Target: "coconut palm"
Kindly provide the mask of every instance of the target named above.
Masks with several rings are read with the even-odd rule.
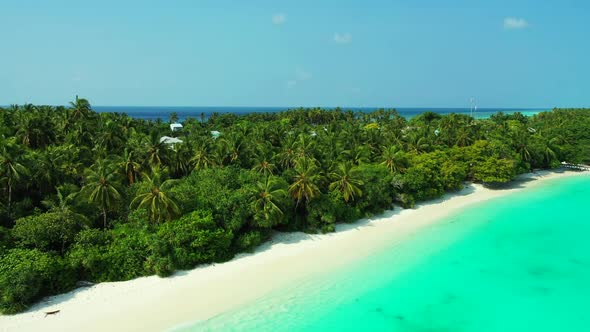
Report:
[[[262,174],[266,176],[272,176],[274,173],[276,167],[275,166],[271,161],[268,160],[271,158],[265,158],[264,156],[260,156],[255,163],[252,169],[254,171],[258,173]]]
[[[167,175],[165,170],[154,169],[151,176],[144,172],[142,178],[143,178],[135,197],[130,204],[130,208],[142,209],[146,209],[150,220],[154,222],[158,223],[164,220],[170,220],[180,215],[181,211],[171,194],[170,190],[179,180],[167,179]]]
[[[74,185],[63,185],[56,188],[56,199],[45,199],[40,203],[47,208],[50,212],[59,212],[73,217],[84,225],[89,225],[89,221],[87,217],[80,213],[76,212],[73,207],[76,201],[79,191],[77,193],[78,187]]]
[[[531,148],[530,144],[531,142],[530,137],[530,133],[529,133],[523,129],[519,128],[512,131],[511,135],[513,147],[518,153],[522,159],[528,166],[532,168],[532,162],[534,158],[534,152]]]
[[[125,141],[124,132],[121,127],[117,122],[111,120],[107,120],[103,126],[99,135],[96,140],[99,145],[109,151],[117,150],[123,145]]]
[[[181,144],[176,144],[172,150],[170,161],[170,169],[172,176],[177,178],[188,175],[190,173],[191,169],[190,161],[192,152],[189,145],[186,143]]]
[[[364,145],[354,145],[349,149],[345,150],[341,152],[341,158],[338,159],[351,162],[354,164],[357,165],[370,162],[370,151],[368,146]]]
[[[298,139],[293,143],[293,147],[295,151],[295,154],[298,159],[309,158],[314,158],[315,144],[314,138],[317,133],[309,134],[305,134],[301,133],[303,134],[299,134]]]
[[[7,211],[10,216],[12,201],[13,188],[29,173],[27,168],[21,163],[20,157],[16,152],[16,146],[12,140],[7,140],[9,141],[0,142],[0,181],[5,184],[8,194]]]
[[[88,100],[76,96],[75,101],[70,103],[70,119],[74,122],[87,119],[91,116],[92,112],[91,106]]]
[[[223,165],[237,164],[239,165],[240,160],[244,152],[245,147],[244,143],[245,139],[241,134],[228,134],[219,140],[220,146],[220,153],[223,158]]]
[[[405,171],[407,164],[407,159],[404,152],[398,147],[392,144],[391,146],[383,148],[382,160],[381,164],[387,167],[388,170],[393,173],[401,173]]]
[[[296,201],[298,207],[300,203],[306,204],[312,199],[320,195],[319,182],[320,184],[321,178],[320,171],[314,161],[306,158],[298,159],[295,164],[295,175],[293,183],[289,187],[288,192]]]
[[[407,150],[417,154],[429,151],[430,146],[430,142],[426,136],[426,132],[423,130],[417,131],[419,130],[411,130],[406,137]]]
[[[32,156],[36,162],[32,166],[31,174],[34,180],[37,183],[41,193],[45,192],[52,191],[57,184],[63,180],[64,174],[63,166],[67,157],[66,152],[63,146],[50,146],[44,150],[33,152]]]
[[[155,168],[163,167],[168,161],[168,157],[170,152],[168,145],[160,140],[156,132],[153,132],[150,136],[147,145],[146,157],[144,163],[145,164],[150,167]]]
[[[279,162],[282,168],[285,169],[289,169],[293,167],[295,163],[296,156],[296,152],[295,151],[291,145],[287,143],[287,144],[283,147],[281,152],[277,154],[276,158]]]
[[[121,194],[118,188],[119,174],[116,170],[113,164],[103,160],[92,166],[93,167],[86,170],[84,185],[81,192],[87,198],[90,203],[94,204],[100,208],[103,219],[103,227],[107,228],[107,213],[113,209],[121,200]]]
[[[332,181],[329,186],[329,190],[340,192],[345,201],[348,202],[358,197],[362,196],[362,192],[361,188],[364,184],[359,175],[350,162],[346,162],[342,163],[339,163],[334,171],[330,173],[330,178]]]
[[[215,157],[211,150],[209,146],[206,142],[198,142],[194,150],[193,156],[190,161],[193,165],[193,169],[196,170],[206,169],[211,167],[216,166]]]
[[[279,178],[274,176],[269,176],[262,182],[258,182],[256,188],[253,192],[252,205],[254,212],[254,220],[259,227],[271,227],[274,225],[279,223],[283,215],[283,211],[281,207],[288,196],[286,183]]]
[[[123,155],[119,160],[119,167],[123,172],[127,180],[129,186],[133,185],[137,180],[139,176],[141,170],[141,166],[139,162],[136,158],[136,154],[128,148],[125,148]]]

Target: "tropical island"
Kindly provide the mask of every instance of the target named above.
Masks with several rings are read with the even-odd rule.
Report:
[[[174,113],[169,122],[134,119],[124,114],[94,112],[86,99],[77,98],[67,107],[24,105],[0,109],[0,174],[2,194],[0,204],[0,311],[4,314],[13,314],[24,310],[43,297],[69,291],[86,282],[120,281],[156,274],[163,277],[202,264],[227,261],[238,253],[249,252],[269,239],[274,231],[333,232],[336,224],[351,222],[392,209],[411,208],[418,202],[441,197],[445,192],[461,190],[466,180],[497,187],[514,179],[518,174],[558,167],[564,161],[577,164],[590,161],[590,111],[581,109],[556,109],[533,116],[497,114],[480,120],[457,114],[443,115],[427,112],[408,120],[392,109],[366,113],[341,110],[297,109],[278,113],[214,114],[207,119],[185,119],[180,130]]]

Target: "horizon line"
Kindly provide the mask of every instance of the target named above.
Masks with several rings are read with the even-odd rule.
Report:
[[[287,110],[303,108],[309,108],[332,109],[339,108],[343,110],[352,109],[384,109],[386,110],[397,109],[470,109],[470,106],[328,106],[324,105],[304,106],[252,106],[242,105],[238,106],[234,105],[230,106],[224,105],[99,105],[91,104],[91,107],[106,108],[124,107],[135,108],[250,108],[273,109],[282,109]],[[499,109],[508,110],[551,110],[555,108],[590,108],[583,106],[563,106],[541,107],[501,107],[488,106],[484,107],[478,107],[477,110]],[[22,105],[31,104],[39,106],[60,106],[67,107],[71,105],[67,104],[63,104],[59,105],[42,103],[38,104],[30,103],[24,103],[22,104],[0,104],[0,107],[5,108],[14,105]]]

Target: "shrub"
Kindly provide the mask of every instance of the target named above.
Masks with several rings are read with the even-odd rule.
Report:
[[[473,176],[475,180],[492,184],[505,183],[511,181],[516,175],[516,164],[513,160],[503,159],[498,159],[491,157],[482,162],[477,164],[473,167]]]
[[[150,246],[154,236],[145,229],[128,225],[122,225],[111,231],[89,230],[80,232],[76,238],[76,242],[68,254],[68,258],[73,267],[77,269],[83,278],[97,282],[126,280],[150,274],[146,267],[146,259],[150,254]]]
[[[242,234],[237,237],[235,244],[239,251],[244,251],[251,252],[268,238],[267,233],[257,230],[253,230]]]
[[[355,203],[358,207],[365,215],[369,214],[380,213],[392,207],[393,195],[392,176],[385,166],[379,165],[364,164],[358,167],[359,173],[364,184],[363,189],[362,187],[363,195]]]
[[[18,219],[13,229],[13,235],[21,247],[31,248],[35,248],[46,251],[53,250],[63,252],[73,241],[77,232],[81,229],[81,225],[75,218],[73,214],[58,212],[49,212],[41,214]]]
[[[232,232],[218,227],[212,218],[211,213],[199,210],[190,213],[177,220],[165,223],[161,225],[157,233],[158,240],[152,248],[152,252],[157,256],[162,256],[167,255],[176,268],[187,269],[192,268],[198,264],[207,263],[224,260],[231,256],[230,247],[233,236]],[[156,258],[152,258],[153,261],[163,263]]]
[[[45,253],[35,249],[12,249],[0,258],[0,312],[7,314],[12,314],[26,309],[30,304],[44,296],[51,295],[68,290],[74,287],[75,283],[75,274],[60,257]]]
[[[238,232],[251,218],[253,213],[250,207],[250,200],[252,188],[255,182],[247,173],[251,171],[240,170],[230,167],[225,168],[219,168],[205,169],[191,173],[184,181],[174,188],[174,192],[179,201],[183,211],[189,212],[199,210],[204,210],[211,211],[214,221],[219,225],[234,232]],[[249,181],[243,183],[239,181]]]
[[[414,197],[410,194],[404,193],[402,193],[397,196],[396,201],[400,203],[400,205],[404,208],[413,208],[415,205],[415,201]]]

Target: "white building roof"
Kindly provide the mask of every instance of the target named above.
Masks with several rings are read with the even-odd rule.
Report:
[[[166,136],[164,136],[160,138],[160,143],[171,144],[182,143],[183,141],[177,138]]]
[[[171,130],[183,128],[183,125],[179,123],[172,123],[171,125],[170,123],[170,128]]]

